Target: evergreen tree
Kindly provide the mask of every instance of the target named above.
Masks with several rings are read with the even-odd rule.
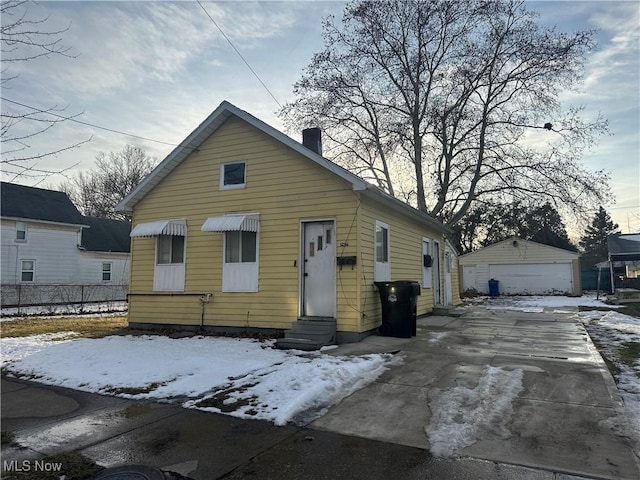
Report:
[[[584,234],[579,241],[579,245],[583,253],[583,266],[590,267],[601,261],[606,260],[608,255],[607,236],[620,233],[618,229],[618,224],[615,224],[606,210],[600,206],[591,223],[585,230]]]
[[[523,231],[527,234],[521,236],[532,241],[572,251],[578,251],[578,249],[570,240],[567,233],[566,228],[557,210],[549,203],[545,204],[526,213]]]

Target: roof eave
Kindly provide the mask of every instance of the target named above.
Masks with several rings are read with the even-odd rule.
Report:
[[[26,221],[32,223],[52,224],[66,226],[75,227],[90,228],[90,225],[85,224],[81,223],[76,223],[62,222],[50,220],[46,220],[28,217],[20,217],[6,216],[2,215],[0,218],[8,220]]]
[[[397,212],[407,215],[413,218],[426,223],[437,231],[445,235],[453,235],[453,230],[425,212],[422,212],[395,198],[378,190],[374,186],[367,185],[367,188],[362,189],[362,193],[387,205]]]

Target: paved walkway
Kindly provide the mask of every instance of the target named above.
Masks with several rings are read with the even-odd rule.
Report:
[[[613,433],[607,422],[619,413],[620,401],[614,383],[582,327],[574,322],[548,316],[475,310],[463,318],[431,317],[420,320],[418,336],[412,339],[371,337],[358,344],[344,345],[330,353],[339,354],[397,351],[404,356],[404,364],[389,371],[372,384],[349,397],[307,427],[277,427],[269,423],[183,409],[174,405],[131,401],[2,378],[2,430],[11,431],[22,448],[2,446],[3,469],[12,461],[37,460],[48,454],[74,449],[106,466],[130,463],[153,465],[201,480],[228,478],[292,479],[297,478],[402,479],[533,479],[538,480],[591,478],[638,479],[640,475],[630,441]],[[431,447],[425,428],[432,422],[430,401],[459,387],[475,389],[486,365],[503,367],[505,371],[523,370],[522,390],[513,403],[513,411],[497,430],[478,430],[476,442],[458,451],[459,458],[435,458],[428,452]]]

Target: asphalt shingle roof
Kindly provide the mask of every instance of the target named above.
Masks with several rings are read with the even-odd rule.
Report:
[[[91,228],[83,228],[82,237],[82,247],[88,251],[107,252],[115,252],[130,253],[130,239],[131,223],[127,221],[92,217],[83,217],[83,222]]]
[[[4,182],[0,183],[0,211],[2,217],[20,218],[70,224],[85,225],[84,219],[67,195],[63,192],[43,189]]]
[[[616,235],[611,235],[607,237],[607,240],[609,255],[612,260],[640,260],[640,234],[620,234]]]

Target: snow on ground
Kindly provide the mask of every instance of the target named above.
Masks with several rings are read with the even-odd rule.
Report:
[[[620,393],[624,402],[625,411],[611,422],[612,426],[618,431],[631,437],[635,441],[640,454],[640,361],[637,357],[640,353],[640,319],[614,311],[589,311],[577,313],[578,319],[582,321],[590,336],[602,351],[603,355],[617,367],[618,371],[614,376]],[[631,353],[635,351],[635,360],[625,356],[626,351]]]
[[[432,414],[430,423],[425,429],[431,444],[431,453],[435,456],[452,456],[465,447],[471,445],[488,433],[507,438],[510,434],[505,425],[510,421],[513,410],[512,402],[522,390],[523,371],[519,369],[509,371],[488,365],[483,368],[477,387],[457,386],[451,389],[437,390],[431,393],[430,409]]]
[[[588,307],[609,308],[614,309],[621,308],[621,306],[605,304],[606,296],[600,293],[600,299],[595,292],[585,292],[582,296],[578,297],[558,296],[511,296],[489,297],[478,297],[468,300],[469,303],[482,303],[484,307],[490,310],[510,310],[537,313],[541,313],[546,310],[567,308]],[[559,313],[568,313],[570,310],[564,311],[553,310]]]
[[[128,310],[128,305],[126,301],[115,301],[111,302],[62,305],[46,305],[40,306],[1,308],[0,313],[1,317],[0,322],[18,320],[27,316],[48,315],[70,315],[82,317],[90,316],[94,317],[98,313],[105,315],[117,316]]]
[[[43,383],[103,394],[112,394],[130,398],[178,402],[187,407],[225,413],[243,418],[254,418],[268,420],[280,425],[293,421],[300,423],[312,420],[326,408],[373,381],[392,365],[401,363],[401,357],[385,354],[345,357],[295,351],[284,351],[273,348],[273,343],[238,338],[194,337],[175,339],[160,336],[112,336],[96,339],[71,339],[72,333],[50,334],[1,339],[2,366],[12,375],[29,377]]]

